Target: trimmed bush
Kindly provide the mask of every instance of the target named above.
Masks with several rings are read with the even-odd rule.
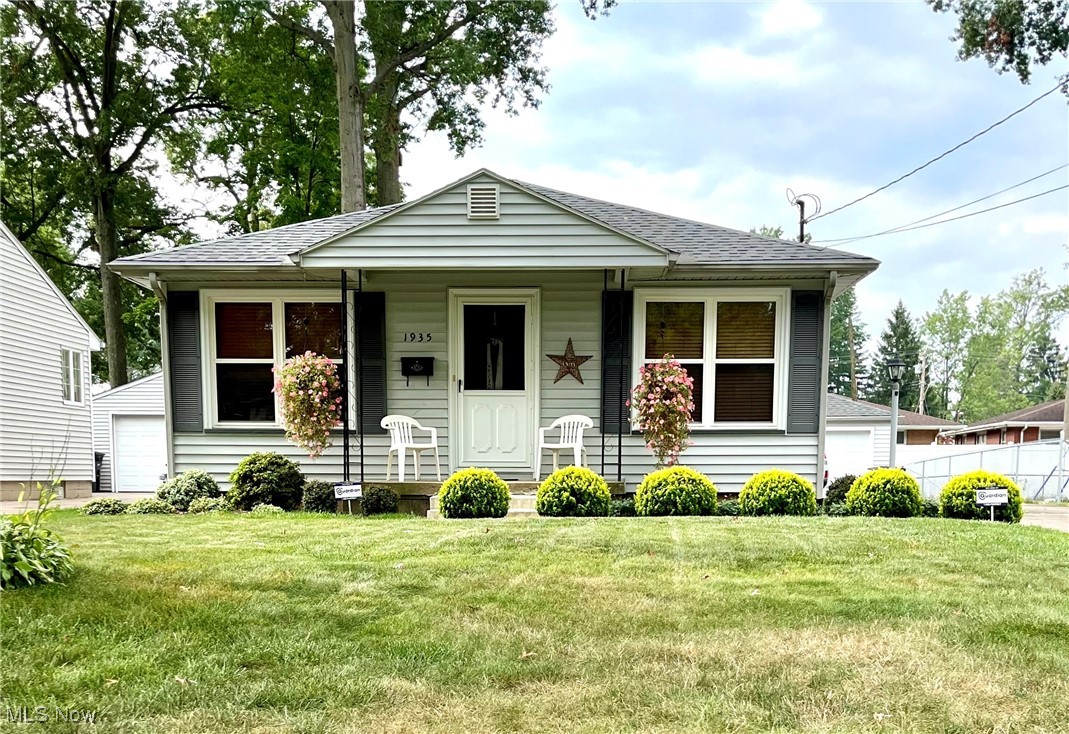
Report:
[[[729,517],[734,517],[739,516],[741,512],[738,500],[727,500],[718,502],[717,511],[717,515]]]
[[[845,502],[825,502],[821,509],[821,514],[831,517],[839,517],[848,516],[852,514],[847,508]]]
[[[271,504],[286,510],[294,510],[300,505],[304,483],[304,478],[298,464],[277,453],[263,452],[251,454],[242,461],[230,476],[231,487],[227,496],[232,506],[239,510],[249,510],[259,504]]]
[[[282,508],[275,505],[265,503],[261,503],[256,505],[251,509],[250,514],[259,516],[266,515],[271,515],[284,514],[286,511]]]
[[[330,513],[336,512],[337,502],[335,496],[333,483],[319,480],[312,480],[306,482],[303,488],[301,507],[305,512]]]
[[[190,469],[177,476],[167,480],[160,485],[156,491],[156,498],[167,502],[180,512],[186,512],[193,500],[200,498],[217,498],[223,494],[214,478],[204,471],[197,469]]]
[[[200,497],[192,501],[189,506],[188,511],[191,514],[198,514],[229,511],[230,508],[225,498],[221,497],[216,497],[212,498],[206,497]]]
[[[996,506],[994,516],[997,521],[1015,523],[1020,522],[1022,515],[1022,496],[1019,486],[1007,477],[1000,474],[983,470],[978,470],[954,477],[945,485],[941,493],[939,506],[941,516],[949,518],[968,519],[990,519],[990,509],[976,504],[976,490],[991,487],[1007,488],[1008,492],[1008,504]]]
[[[847,493],[857,478],[857,475],[848,474],[837,478],[828,485],[825,494],[825,501],[833,503],[845,503]]]
[[[361,509],[365,515],[397,513],[399,504],[399,496],[395,491],[386,485],[376,484],[370,484],[364,487],[361,502]]]
[[[70,552],[57,535],[43,524],[52,511],[51,504],[57,495],[55,488],[43,487],[38,483],[40,493],[37,506],[14,517],[0,517],[0,589],[9,590],[23,587],[62,582],[73,573],[74,569]]]
[[[939,503],[933,500],[923,499],[922,502],[922,508],[920,516],[928,518],[940,517],[940,510]]]
[[[813,515],[816,511],[816,496],[814,487],[809,481],[794,473],[776,469],[758,473],[752,476],[741,490],[739,497],[740,511],[745,515]]]
[[[673,466],[655,471],[645,476],[637,489],[635,498],[637,515],[648,516],[685,515],[711,515],[717,512],[717,488],[706,476],[688,467],[680,466]]]
[[[445,518],[500,518],[507,514],[510,502],[510,494],[507,484],[490,469],[482,468],[470,468],[457,471],[442,485],[438,497],[439,510]]]
[[[542,482],[537,491],[535,505],[538,515],[564,517],[608,516],[611,495],[607,482],[598,474],[586,467],[570,466],[555,471]]]
[[[145,498],[136,501],[130,504],[127,509],[127,514],[176,514],[179,512],[169,503],[157,498]]]
[[[99,498],[90,501],[83,506],[82,513],[86,515],[115,515],[126,514],[128,506],[126,502],[116,498]]]
[[[614,498],[610,500],[609,511],[609,515],[613,517],[632,517],[636,516],[635,501],[633,496],[626,496],[628,497]]]
[[[869,471],[857,479],[847,493],[846,506],[850,514],[886,517],[914,517],[920,515],[922,508],[922,500],[919,486],[915,479],[902,469],[892,468],[882,468]]]

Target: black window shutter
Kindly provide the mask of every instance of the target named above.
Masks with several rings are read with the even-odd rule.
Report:
[[[787,433],[813,434],[819,432],[821,380],[821,357],[823,349],[823,328],[824,324],[823,295],[822,291],[792,291]]]
[[[386,432],[381,426],[381,420],[386,416],[387,396],[387,380],[385,292],[356,292],[354,296],[356,339],[359,358],[358,365],[359,390],[354,390],[358,401],[362,398],[363,404],[359,413],[365,434]]]
[[[603,292],[602,305],[603,373],[601,403],[601,429],[604,434],[631,433],[629,408],[625,404],[629,399],[633,347],[632,342],[633,291],[608,290]]]
[[[170,386],[173,430],[179,432],[198,432],[203,430],[203,409],[201,367],[201,351],[199,305],[199,293],[195,291],[181,291],[168,293],[167,304],[168,340],[170,363]]]

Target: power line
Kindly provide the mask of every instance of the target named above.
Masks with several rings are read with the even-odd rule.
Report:
[[[897,234],[956,221],[1018,204],[1069,188],[1069,183],[1033,195],[995,206],[951,218],[914,226],[906,226],[894,230],[849,238],[850,242],[873,238],[889,234]],[[823,241],[826,243],[834,241]]]
[[[821,240],[825,245],[833,243],[847,243],[859,239],[880,236],[895,233],[904,229],[960,210],[1010,191],[1069,167],[1069,163],[1067,163],[988,195],[973,200],[969,202],[915,221],[894,227],[890,229],[870,235]]]
[[[837,212],[860,202],[896,184],[929,166],[961,148],[1031,107],[1043,99],[1061,88],[1066,82],[1060,81],[1057,85],[1034,99],[1022,107],[1018,109],[962,142],[930,160],[886,184],[846,204],[826,212],[818,214],[807,221],[811,222]]]

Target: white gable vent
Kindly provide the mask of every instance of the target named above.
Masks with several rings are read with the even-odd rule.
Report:
[[[499,186],[495,184],[475,184],[467,186],[467,215],[469,219],[499,219]]]

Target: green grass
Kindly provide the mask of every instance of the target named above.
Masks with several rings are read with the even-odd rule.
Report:
[[[85,517],[61,511],[52,524],[74,546],[78,573],[68,586],[5,592],[0,599],[0,701],[5,705],[92,708],[103,718],[91,731],[140,732],[1055,732],[1069,728],[1069,536],[1044,529],[941,520],[795,519],[651,519],[456,521],[299,515],[279,516]]]

